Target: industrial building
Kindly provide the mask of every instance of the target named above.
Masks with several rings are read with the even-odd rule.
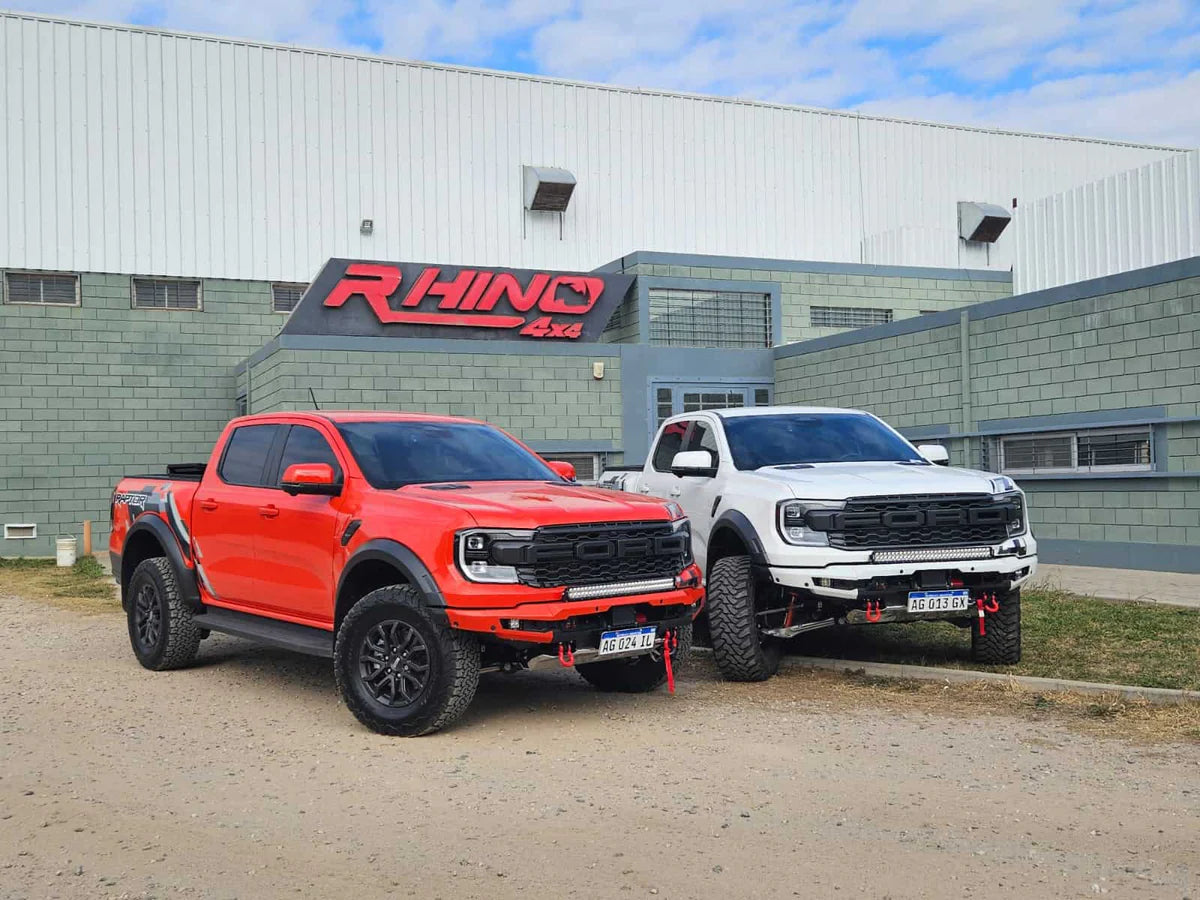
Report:
[[[855,406],[875,411],[913,438],[946,442],[956,461],[1011,472],[1027,490],[1044,560],[1200,572],[1200,153],[1173,148],[968,128],[598,85],[0,12],[0,271],[1,555],[40,555],[88,519],[105,538],[110,488],[120,475],[205,457],[222,425],[239,411],[375,406],[479,416],[507,428],[547,455],[574,460],[585,478],[607,461],[640,462],[659,419],[686,410],[781,401]],[[513,328],[456,314],[516,303]],[[360,285],[333,299],[343,278]]]

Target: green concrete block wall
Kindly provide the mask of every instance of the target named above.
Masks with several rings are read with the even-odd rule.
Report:
[[[471,352],[346,351],[277,349],[251,368],[250,410],[258,412],[311,408],[310,386],[323,408],[388,409],[457,415],[486,420],[509,431],[533,445],[552,440],[559,449],[568,449],[564,442],[577,442],[581,448],[605,442],[621,446],[621,372],[619,355],[596,344],[597,353],[589,356],[557,355],[506,355]],[[593,379],[592,363],[605,362],[604,379]]]
[[[81,536],[81,521],[92,519],[97,550],[107,546],[110,489],[123,474],[162,470],[168,461],[205,460],[222,426],[234,415],[234,365],[276,334],[285,317],[272,311],[269,284],[210,280],[202,281],[202,312],[132,309],[130,276],[85,273],[80,276],[80,307],[55,307],[0,304],[0,523],[36,523],[38,539],[0,541],[0,556],[50,555],[56,534]]]

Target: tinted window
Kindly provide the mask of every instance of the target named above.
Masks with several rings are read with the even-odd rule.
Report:
[[[711,426],[697,420],[694,424],[691,432],[687,439],[684,449],[688,451],[703,450],[708,452],[713,466],[718,465],[719,457],[715,436]]]
[[[466,423],[384,421],[347,423],[338,426],[365,477],[375,488],[390,489],[410,484],[483,481],[524,481],[563,482],[544,462],[507,435],[486,425]]]
[[[224,481],[231,484],[251,486],[265,486],[264,473],[266,460],[274,440],[282,425],[249,425],[236,428],[231,435],[220,466],[219,474]]]
[[[316,429],[306,426],[293,426],[288,435],[284,448],[279,469],[281,479],[288,466],[296,464],[326,463],[332,467],[336,477],[340,475],[340,467],[329,443]]]
[[[835,414],[789,414],[758,416],[730,416],[725,419],[725,432],[735,466],[742,470],[793,463],[816,463],[882,461],[924,461],[909,444],[875,419],[865,415]]]
[[[682,444],[685,433],[690,422],[686,421],[678,421],[670,424],[665,427],[656,446],[652,463],[654,469],[664,472],[669,472],[674,457],[682,448]]]

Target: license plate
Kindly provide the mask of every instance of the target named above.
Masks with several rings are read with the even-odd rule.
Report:
[[[657,629],[656,625],[643,627],[604,632],[601,636],[598,653],[600,656],[637,651],[652,650],[655,644]]]
[[[926,591],[913,591],[908,594],[907,609],[908,613],[924,613],[958,611],[968,610],[970,603],[970,595],[968,590],[962,590]]]

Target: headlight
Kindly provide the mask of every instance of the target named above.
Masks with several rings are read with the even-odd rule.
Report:
[[[496,561],[495,554],[498,544],[510,541],[527,541],[532,539],[533,531],[472,530],[459,533],[457,537],[457,557],[460,570],[469,581],[484,583],[519,583],[516,566]]]
[[[1015,506],[1015,514],[1009,521],[1007,526],[1008,534],[1012,536],[1020,535],[1026,533],[1027,529],[1026,514],[1023,494],[1016,492],[1011,498]]]
[[[801,546],[829,546],[828,527],[817,531],[813,528],[809,516],[813,512],[835,512],[844,509],[845,503],[840,501],[788,500],[778,504],[778,530],[784,541],[790,544]]]

